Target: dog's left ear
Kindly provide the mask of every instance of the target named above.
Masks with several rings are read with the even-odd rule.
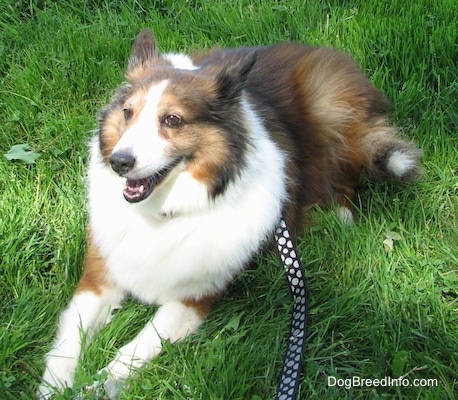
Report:
[[[257,58],[257,52],[252,51],[241,59],[238,63],[226,67],[216,75],[216,79],[219,91],[221,96],[227,98],[238,98],[245,85],[249,73],[256,62]]]
[[[127,80],[132,83],[139,81],[151,74],[151,67],[156,64],[159,58],[158,52],[155,39],[150,29],[143,29],[138,35],[134,43],[128,63],[126,75]]]

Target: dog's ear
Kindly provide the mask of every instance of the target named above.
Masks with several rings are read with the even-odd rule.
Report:
[[[216,75],[216,80],[220,95],[225,98],[238,98],[245,85],[249,73],[256,62],[257,58],[257,53],[253,51],[246,55],[237,63],[226,67]]]
[[[159,57],[155,39],[150,29],[143,29],[138,35],[134,43],[128,62],[126,77],[128,81],[132,83],[138,81],[151,74],[151,67],[156,64]]]

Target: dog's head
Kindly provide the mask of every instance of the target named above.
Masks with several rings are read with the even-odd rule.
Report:
[[[170,54],[160,55],[150,30],[143,30],[138,36],[133,47],[126,74],[127,82],[117,90],[111,102],[100,114],[99,136],[101,153],[105,163],[126,180],[124,195],[126,200],[133,203],[145,200],[161,185],[183,174],[204,185],[211,199],[224,192],[229,182],[235,179],[245,165],[247,149],[250,141],[245,122],[245,110],[242,99],[242,93],[249,72],[255,61],[256,56],[252,53],[229,65],[218,65],[212,62],[204,66],[194,65],[191,59],[182,55]]]

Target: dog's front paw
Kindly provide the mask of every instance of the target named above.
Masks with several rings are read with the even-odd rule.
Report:
[[[85,391],[96,395],[98,399],[108,399],[113,400],[117,399],[120,391],[126,387],[126,383],[124,379],[120,378],[116,378],[108,372],[108,368],[104,368],[98,372],[96,377],[92,385],[85,387]]]
[[[36,393],[36,398],[40,400],[47,400],[51,398],[56,392],[54,389],[47,384],[46,383],[42,383],[38,388],[37,392]]]
[[[124,380],[116,379],[112,379],[108,378],[104,383],[104,387],[106,394],[110,400],[114,400],[117,399],[119,392],[126,387],[126,383]]]

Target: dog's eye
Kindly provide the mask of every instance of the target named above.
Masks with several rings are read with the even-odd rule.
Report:
[[[133,114],[133,110],[132,109],[128,107],[124,107],[123,110],[124,119],[126,122],[131,118]]]
[[[166,126],[174,128],[177,127],[181,126],[183,123],[183,121],[181,117],[177,115],[173,114],[172,115],[168,115],[164,118],[163,122]]]

